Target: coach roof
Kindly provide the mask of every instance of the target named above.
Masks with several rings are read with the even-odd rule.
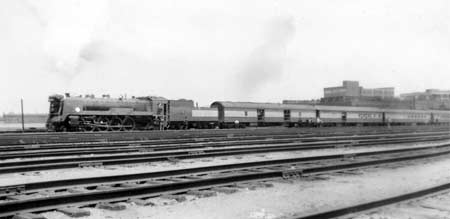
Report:
[[[271,103],[265,103],[245,102],[241,102],[221,101],[216,101],[211,104],[211,107],[235,108],[244,109],[283,109],[296,110],[294,109],[303,110],[314,110],[314,106],[310,105],[295,105],[291,104]]]

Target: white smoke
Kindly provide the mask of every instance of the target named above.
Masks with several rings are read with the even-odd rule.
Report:
[[[284,71],[284,66],[286,58],[287,47],[289,43],[294,36],[296,31],[293,17],[274,17],[270,21],[266,26],[265,36],[263,44],[253,50],[248,58],[245,62],[239,75],[238,81],[240,93],[238,95],[255,92],[266,83],[270,81],[279,79]]]
[[[65,1],[49,0],[41,4],[31,1],[24,1],[24,5],[29,9],[31,14],[38,19],[43,28],[44,36],[43,47],[47,61],[47,69],[60,77],[68,83],[76,77],[80,70],[83,57],[82,54],[86,48],[92,46],[96,40],[96,36],[101,33],[108,20],[108,2],[105,0],[87,1],[69,0]]]

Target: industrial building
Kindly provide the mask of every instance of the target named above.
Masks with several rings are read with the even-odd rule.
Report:
[[[411,109],[411,105],[410,101],[402,101],[396,98],[395,97],[394,87],[374,88],[364,88],[360,86],[358,81],[349,81],[345,80],[347,81],[343,81],[342,86],[334,87],[330,87],[324,88],[324,96],[319,103],[326,105],[353,106],[358,106],[381,107],[399,109]]]
[[[343,81],[343,85],[338,87],[332,87],[324,88],[324,99],[330,98],[357,97],[377,97],[383,99],[394,98],[394,87],[377,88],[367,89],[369,88],[364,88],[360,86],[358,81]]]
[[[415,109],[427,109],[446,110],[450,110],[450,90],[427,89],[425,92],[416,92],[410,93],[400,94],[400,98],[405,101],[411,101],[414,108]]]

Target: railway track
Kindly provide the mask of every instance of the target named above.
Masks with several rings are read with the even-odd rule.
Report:
[[[414,199],[419,199],[431,195],[440,193],[446,191],[450,191],[450,183],[444,184],[404,194],[390,197],[373,201],[346,207],[318,213],[302,216],[296,216],[285,219],[322,219],[343,217],[351,215],[355,215],[359,212],[370,210],[389,205],[395,204]]]
[[[33,144],[56,143],[96,142],[106,142],[130,140],[128,141],[144,140],[193,138],[216,137],[230,137],[268,135],[278,135],[291,134],[317,136],[326,136],[332,134],[336,136],[341,135],[347,135],[350,133],[360,134],[387,133],[414,132],[418,131],[422,132],[429,131],[450,131],[450,127],[446,126],[438,126],[394,127],[388,130],[383,126],[378,127],[333,127],[311,128],[272,128],[250,129],[209,130],[199,130],[155,131],[118,132],[104,132],[82,133],[28,133],[0,134],[0,145],[18,145]]]
[[[399,195],[376,200],[368,202],[335,209],[327,211],[314,213],[309,215],[300,215],[287,218],[285,219],[316,219],[339,218],[351,218],[355,217],[360,213],[386,206],[400,203],[411,200],[424,198],[432,195],[436,195],[445,192],[450,192],[450,183],[447,183],[435,186],[424,189],[411,192]]]
[[[4,153],[30,151],[35,151],[54,150],[53,152],[58,149],[66,151],[71,150],[86,150],[106,148],[110,150],[117,149],[141,148],[150,147],[158,151],[158,147],[170,148],[168,147],[181,148],[185,146],[205,146],[207,145],[213,147],[227,145],[242,145],[261,144],[280,143],[305,142],[314,142],[326,140],[335,141],[342,141],[383,138],[387,139],[390,138],[416,136],[414,137],[440,135],[446,136],[447,132],[423,132],[425,133],[401,134],[387,134],[365,135],[329,136],[325,137],[290,135],[274,135],[261,136],[231,137],[183,139],[152,140],[136,141],[99,142],[69,143],[23,145],[5,146],[0,147],[0,152]]]
[[[450,154],[450,145],[442,145],[441,147],[413,148],[406,150],[389,150],[329,156],[322,156],[241,163],[185,169],[113,176],[52,181],[15,185],[3,189],[0,205],[0,216],[7,217],[20,212],[33,212],[46,211],[69,205],[82,206],[94,205],[100,202],[114,202],[125,201],[130,198],[143,199],[168,194],[178,195],[188,193],[192,191],[205,191],[209,189],[219,187],[227,189],[235,189],[237,184],[258,181],[266,181],[282,179],[307,177],[332,171],[340,171],[392,163],[442,156]],[[45,196],[41,193],[45,190]]]
[[[197,139],[193,141],[182,141],[180,144],[179,141],[145,141],[113,142],[86,144],[49,144],[28,146],[24,147],[20,146],[0,147],[0,160],[19,158],[54,157],[61,156],[77,156],[99,154],[110,154],[165,151],[174,150],[193,150],[219,148],[238,146],[263,145],[263,146],[274,145],[284,146],[288,144],[296,144],[301,147],[314,146],[332,147],[330,143],[334,143],[334,146],[354,144],[363,145],[379,143],[379,144],[394,143],[404,143],[410,141],[433,141],[449,139],[450,137],[444,132],[437,132],[435,133],[423,133],[407,134],[385,135],[344,136],[316,138],[317,137],[299,137],[295,135],[275,136],[266,136],[247,138],[241,140],[231,139],[214,139],[210,138],[202,139]],[[398,142],[391,142],[396,139]]]
[[[258,154],[262,153],[326,149],[344,147],[358,147],[398,143],[421,142],[426,142],[448,140],[450,137],[446,135],[423,135],[419,136],[407,136],[403,135],[397,136],[376,136],[377,138],[365,140],[360,140],[360,136],[357,137],[358,140],[330,141],[328,139],[324,142],[320,141],[306,142],[299,142],[296,140],[290,143],[263,144],[249,145],[245,144],[236,146],[215,145],[216,147],[209,145],[186,145],[184,148],[179,146],[175,147],[169,147],[169,150],[165,150],[167,146],[159,147],[160,151],[156,151],[137,153],[124,153],[113,155],[107,155],[76,157],[69,157],[33,160],[10,161],[0,162],[0,174],[57,169],[76,168],[80,167],[99,166],[141,163],[164,161],[176,161],[185,159],[238,155],[249,154]],[[30,154],[2,154],[0,157],[6,158],[50,156],[47,154],[58,155],[56,151],[49,151],[44,153]],[[71,152],[61,151],[60,155],[68,155],[81,152]],[[399,150],[414,150],[414,148],[396,149]],[[448,147],[446,145],[441,147]],[[87,151],[80,151],[83,153]]]

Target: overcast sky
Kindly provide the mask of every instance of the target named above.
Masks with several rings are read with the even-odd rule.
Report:
[[[146,1],[118,0],[1,0],[0,5],[0,112],[20,112],[20,97],[25,100],[25,113],[48,112],[47,98],[50,94],[59,93],[129,95],[156,95],[168,98],[183,98],[192,99],[202,105],[208,105],[215,100],[279,102],[284,99],[317,99],[323,95],[323,87],[340,85],[343,80],[359,80],[363,87],[395,87],[396,94],[423,90],[429,88],[450,89],[450,4],[448,0],[313,0],[251,0],[196,0]]]

